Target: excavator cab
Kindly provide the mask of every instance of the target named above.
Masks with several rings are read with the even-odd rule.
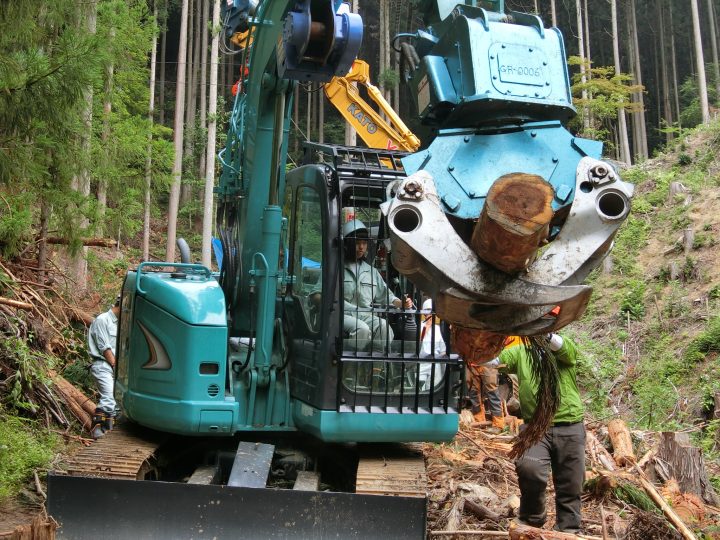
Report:
[[[283,302],[292,352],[291,386],[294,397],[308,406],[337,415],[343,422],[316,423],[301,415],[294,416],[299,428],[327,441],[347,440],[384,441],[447,440],[456,433],[463,372],[461,359],[433,328],[423,342],[423,321],[432,315],[431,309],[422,309],[424,294],[393,268],[390,257],[389,230],[380,207],[393,183],[405,175],[401,168],[389,169],[387,163],[398,163],[403,153],[306,143],[306,159],[313,162],[288,173],[283,210],[288,219],[288,283]],[[350,269],[356,265],[354,240],[365,242],[364,270],[357,278]],[[412,307],[394,306],[392,299],[412,299]],[[355,238],[352,223],[362,223],[362,239]],[[366,302],[356,302],[362,294],[350,289],[363,289]],[[432,338],[437,347],[427,346]]]

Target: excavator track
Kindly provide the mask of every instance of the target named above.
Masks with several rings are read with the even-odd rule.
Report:
[[[113,479],[140,480],[148,478],[154,470],[153,463],[156,451],[165,439],[165,435],[157,433],[134,433],[123,426],[119,426],[102,437],[95,441],[89,446],[83,448],[66,461],[64,474],[71,476],[93,477]]]
[[[404,444],[396,445],[388,451],[374,450],[367,455],[362,455],[359,461],[356,479],[356,493],[360,494],[425,498],[427,494],[427,479],[424,456],[420,445],[414,444]]]

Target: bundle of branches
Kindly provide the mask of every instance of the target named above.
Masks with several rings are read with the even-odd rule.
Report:
[[[70,326],[67,313],[75,313],[63,298],[53,291],[54,297],[46,294],[50,289],[30,280],[18,278],[9,268],[9,264],[0,260],[0,400],[8,407],[28,415],[45,419],[46,425],[54,423],[65,429],[71,424],[68,418],[75,417],[83,427],[89,427],[95,406],[83,393],[54,371],[58,353],[73,354],[78,340],[69,339],[67,330]],[[83,319],[71,315],[70,318]]]
[[[623,540],[646,540],[651,538],[657,540],[682,540],[683,536],[675,529],[660,515],[653,512],[637,511],[627,528]]]
[[[531,419],[526,428],[517,437],[509,454],[509,459],[515,459],[521,456],[530,448],[542,439],[552,422],[559,405],[559,376],[556,358],[550,347],[546,336],[522,337],[523,343],[530,357],[532,370],[534,378],[538,383],[537,402],[536,408]]]
[[[661,515],[659,510],[650,497],[646,494],[644,490],[629,481],[623,480],[613,475],[600,473],[596,477],[592,478],[585,483],[584,491],[589,493],[593,496],[602,499],[613,498],[624,503],[631,505],[645,512],[653,513],[657,515]]]

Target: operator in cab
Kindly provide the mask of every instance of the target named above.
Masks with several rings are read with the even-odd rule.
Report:
[[[350,344],[358,351],[384,352],[386,343],[394,339],[393,332],[386,319],[371,310],[374,307],[384,308],[390,305],[399,308],[411,309],[413,305],[412,299],[407,297],[403,301],[390,290],[377,269],[367,262],[369,239],[368,229],[362,221],[353,219],[343,225],[344,247],[344,330],[349,336]]]

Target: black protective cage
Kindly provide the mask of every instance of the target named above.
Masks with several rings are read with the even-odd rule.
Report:
[[[462,359],[451,350],[448,327],[441,322],[423,292],[393,268],[391,261],[389,230],[379,207],[392,193],[394,183],[406,176],[400,159],[408,154],[404,152],[305,143],[305,158],[306,162],[324,162],[331,166],[336,176],[337,194],[341,206],[336,223],[339,253],[354,252],[353,239],[343,237],[343,226],[348,219],[358,219],[366,226],[368,247],[362,286],[373,291],[373,301],[361,306],[347,302],[346,285],[348,263],[345,256],[337,257],[338,275],[342,276],[338,294],[343,308],[338,310],[340,337],[336,342],[337,366],[337,410],[342,412],[437,413],[457,412],[464,386],[464,371]],[[413,308],[397,307],[391,303],[394,298],[401,299],[410,298],[413,302]]]

